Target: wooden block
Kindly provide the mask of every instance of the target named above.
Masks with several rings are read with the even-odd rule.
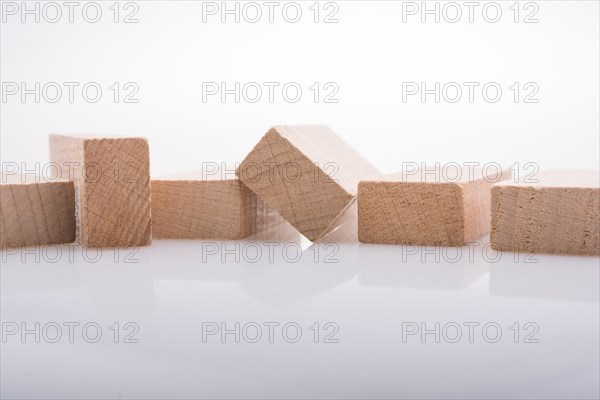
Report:
[[[72,182],[66,181],[48,181],[41,178],[29,175],[2,175],[2,183],[0,187],[0,245],[5,246],[21,246],[72,243],[75,239],[75,207],[74,186]]]
[[[315,241],[324,236],[336,226],[337,221],[344,212],[355,200],[358,181],[381,174],[371,164],[327,127],[319,125],[308,126],[275,126],[269,130],[239,166],[236,173],[242,181],[270,206],[311,241]]]
[[[537,253],[557,253],[579,255],[600,255],[600,173],[596,171],[549,171],[536,174],[537,183],[498,183],[492,187],[492,216],[491,245],[495,250]]]
[[[390,175],[373,180],[360,182],[358,192],[358,230],[359,240],[364,243],[459,246],[474,241],[490,230],[490,207],[491,185],[495,182],[510,177],[509,172],[493,170],[488,174],[479,168],[456,168],[452,174],[443,172],[445,167],[439,166],[408,173],[401,173]]]
[[[77,240],[82,245],[92,247],[119,247],[147,245],[151,243],[151,212],[150,197],[149,152],[148,144],[146,138],[138,138],[50,135],[51,160],[61,165],[62,176],[67,176],[74,181],[76,206]]]
[[[157,238],[188,239],[209,239],[232,240],[241,239],[259,232],[274,224],[277,220],[282,221],[280,217],[234,176],[230,178],[204,174],[199,171],[152,180],[152,202],[153,236]]]

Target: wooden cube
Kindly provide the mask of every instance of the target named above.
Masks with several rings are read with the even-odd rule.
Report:
[[[355,200],[357,185],[360,180],[379,175],[379,171],[326,126],[309,125],[305,126],[276,126],[270,129],[242,162],[236,172],[241,181],[311,241],[316,241],[332,230],[343,213]]]
[[[280,217],[234,176],[228,177],[204,174],[200,171],[152,180],[152,203],[153,237],[158,238],[187,239],[209,239],[232,240],[241,239],[259,232],[274,224],[277,220],[282,221]]]
[[[360,182],[358,192],[358,230],[359,240],[364,243],[427,245],[458,246],[474,241],[490,230],[490,200],[492,183],[510,177],[508,172],[489,168],[489,174],[480,168],[457,167],[452,174],[443,172],[445,167],[424,168],[418,171],[394,174],[369,181]]]
[[[600,171],[548,171],[536,174],[532,179],[538,182],[518,183],[498,183],[492,187],[492,214],[491,245],[494,250],[537,253],[557,253],[579,255],[600,255]]]
[[[119,247],[147,245],[151,243],[151,221],[149,151],[148,143],[145,138],[50,135],[51,160],[61,165],[61,176],[74,181],[76,206],[77,240],[82,245],[92,247]]]
[[[3,175],[0,190],[0,245],[5,246],[21,246],[72,243],[75,239],[75,205],[74,186],[72,182],[59,180],[53,181],[29,175]]]

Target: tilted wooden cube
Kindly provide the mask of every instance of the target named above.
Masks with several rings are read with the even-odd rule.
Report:
[[[48,180],[38,176],[10,174],[3,174],[0,189],[0,245],[5,246],[16,246],[43,245],[69,243],[75,241],[75,200],[73,183],[68,181]]]
[[[203,173],[199,171],[152,180],[152,203],[153,237],[158,238],[187,239],[209,239],[232,240],[241,239],[269,228],[282,220],[275,211],[266,206],[260,199],[235,176],[228,177]]]
[[[316,125],[300,125],[298,126],[276,126],[270,129],[242,162],[236,172],[241,181],[311,241],[316,241],[332,230],[343,213],[355,200],[357,185],[360,180],[379,175],[379,171],[326,126]]]
[[[491,187],[494,182],[510,177],[509,172],[490,169],[489,175],[480,168],[460,168],[459,173],[444,174],[442,166],[436,168],[419,170],[414,172],[393,174],[374,180],[360,182],[358,192],[358,230],[359,240],[364,243],[460,246],[473,241],[489,231],[490,223],[490,205]]]
[[[539,173],[530,178],[528,182],[514,183],[506,182],[495,184],[492,189],[492,214],[491,245],[496,250],[537,253],[557,253],[579,255],[600,255],[600,171],[548,171]]]
[[[74,181],[76,206],[77,240],[82,245],[92,247],[119,247],[147,245],[151,243],[151,213],[149,159],[149,149],[147,139],[139,137],[109,137],[50,135],[51,160],[60,165],[61,176]]]

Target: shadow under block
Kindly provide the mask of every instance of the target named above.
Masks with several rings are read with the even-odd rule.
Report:
[[[236,172],[241,181],[251,189],[272,208],[311,241],[315,241],[324,236],[336,226],[337,221],[348,207],[355,201],[357,185],[360,180],[380,175],[379,171],[325,125],[301,125],[299,126],[275,126],[268,131],[238,167]]]
[[[201,171],[152,180],[152,205],[153,237],[158,238],[183,239],[206,239],[235,240],[244,238],[262,231],[283,220],[238,179],[234,177],[227,179],[204,179]]]
[[[600,171],[548,171],[536,174],[537,183],[498,183],[492,187],[492,214],[491,245],[494,250],[536,253],[553,253],[579,255],[600,255]]]
[[[72,243],[75,239],[75,202],[73,182],[65,181],[47,181],[40,177],[3,174],[0,189],[0,245],[5,246],[21,246]]]
[[[360,242],[368,243],[454,246],[461,246],[474,241],[490,230],[490,205],[491,187],[494,182],[509,178],[509,172],[503,171],[499,174],[495,171],[488,175],[483,174],[483,170],[464,168],[444,181],[441,166],[433,173],[429,170],[392,174],[374,180],[360,182],[358,192],[358,233]]]
[[[151,243],[151,209],[150,194],[149,149],[147,140],[142,138],[50,135],[51,161],[60,164],[61,176],[74,181],[76,212],[76,235],[78,243],[90,247],[122,247],[147,245]]]

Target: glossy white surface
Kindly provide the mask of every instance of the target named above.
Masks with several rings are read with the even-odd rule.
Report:
[[[35,335],[6,335],[1,357],[2,396],[8,398],[474,398],[599,398],[599,258],[497,253],[480,243],[457,249],[347,243],[335,244],[279,241],[205,242],[158,240],[149,248],[85,253],[80,247],[62,246],[62,257],[54,263],[57,248],[3,252],[1,308],[4,334],[10,322],[26,322],[28,330],[40,323],[40,343],[35,343]],[[207,335],[209,329],[224,323],[233,330],[239,321],[239,344],[233,335]],[[439,321],[439,344],[434,335],[407,335],[412,327],[434,329]],[[95,330],[90,327],[85,338],[81,328],[92,321],[102,328],[102,337],[94,344]],[[285,337],[281,327],[296,322],[303,332],[295,344],[295,328],[290,326]],[[49,343],[57,335],[49,323],[62,324],[62,336],[57,343]],[[131,337],[139,343],[125,343],[125,334],[133,332],[132,321],[140,330]],[[66,322],[78,322],[70,344]],[[120,322],[118,343],[114,343],[114,322]],[[254,344],[256,323],[261,327],[262,337]],[[277,323],[270,343],[268,324]],[[462,337],[456,340],[456,323],[461,327]],[[315,344],[315,322],[319,322],[319,336]],[[515,344],[515,322],[519,322],[519,336]],[[471,343],[467,324],[474,323]],[[503,329],[500,337],[496,340],[496,325]],[[490,323],[486,335],[481,329]]]

